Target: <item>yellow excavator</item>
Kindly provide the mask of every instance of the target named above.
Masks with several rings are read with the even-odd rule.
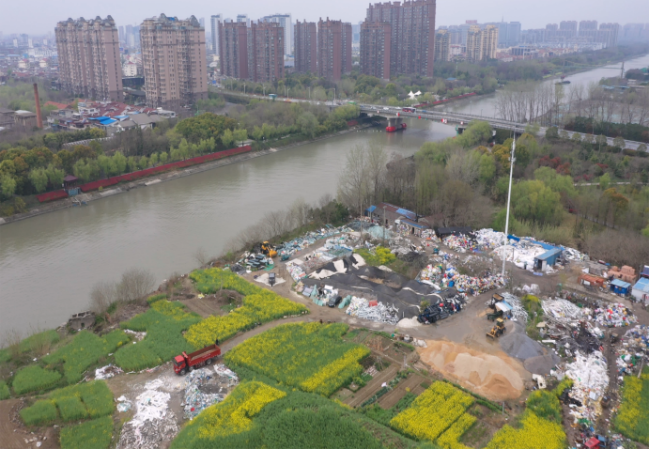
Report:
[[[261,251],[265,256],[273,258],[273,257],[277,256],[277,252],[273,246],[267,241],[265,241],[260,245]]]
[[[501,318],[497,318],[495,324],[491,330],[485,335],[493,339],[497,338],[502,335],[505,331],[505,324],[503,319]]]

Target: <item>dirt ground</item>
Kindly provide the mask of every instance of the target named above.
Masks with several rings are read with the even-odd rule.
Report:
[[[39,428],[33,431],[29,431],[22,423],[17,413],[22,407],[23,400],[19,399],[0,400],[0,447],[3,449],[59,449],[58,438],[58,429],[52,428]]]

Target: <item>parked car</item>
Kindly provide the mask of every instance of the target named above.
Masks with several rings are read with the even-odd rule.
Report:
[[[342,299],[343,298],[339,295],[331,299],[330,300],[327,305],[329,306],[327,307],[333,308],[337,306],[341,303]]]

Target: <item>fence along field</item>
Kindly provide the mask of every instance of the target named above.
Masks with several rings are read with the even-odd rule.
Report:
[[[292,323],[279,326],[247,340],[236,347],[225,355],[225,361],[230,364],[247,368],[271,378],[284,385],[290,385],[304,391],[313,392],[329,396],[362,372],[362,367],[358,362],[371,353],[367,347],[345,342],[340,337],[347,331],[348,326],[342,323],[323,325],[319,323]]]

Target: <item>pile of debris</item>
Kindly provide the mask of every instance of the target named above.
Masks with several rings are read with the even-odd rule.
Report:
[[[465,253],[466,251],[474,249],[476,245],[472,238],[468,235],[462,234],[456,235],[452,234],[442,239],[445,245],[451,249],[457,252],[461,253]]]
[[[390,305],[386,306],[382,302],[375,300],[368,301],[367,299],[358,297],[351,297],[350,304],[346,312],[346,314],[359,318],[371,321],[390,324],[393,325],[397,324],[399,320],[399,309]]]
[[[570,414],[574,416],[576,422],[583,424],[594,423],[602,412],[602,408],[601,401],[608,386],[609,382],[609,378],[607,370],[607,361],[599,350],[585,356],[582,352],[577,352],[575,361],[566,365],[563,374],[558,375],[559,380],[565,375],[573,380],[573,386],[569,395],[576,402],[570,405]]]
[[[487,291],[504,287],[507,283],[507,279],[500,275],[491,275],[481,278],[458,274],[454,274],[450,279],[449,286],[452,286],[459,290],[461,290],[472,296],[476,296]]]
[[[115,365],[109,364],[109,365],[99,368],[95,370],[95,380],[107,379],[119,374],[124,374],[123,370]]]
[[[638,364],[648,363],[649,339],[649,328],[645,325],[637,325],[626,332],[617,348],[616,359],[619,382],[622,382],[624,375],[630,375],[635,374],[635,369]]]
[[[136,411],[133,419],[124,425],[117,448],[122,449],[155,449],[161,446],[164,441],[171,441],[180,430],[174,414],[169,407],[170,394],[163,391],[164,385],[161,378],[145,383],[143,392],[137,397],[135,405]]]
[[[637,317],[623,304],[617,303],[612,303],[594,310],[594,318],[597,323],[602,326],[611,328],[614,327],[622,327],[637,323]]]
[[[511,318],[515,321],[521,321],[527,324],[528,318],[528,314],[523,306],[519,297],[513,295],[506,292],[501,293],[501,294],[505,301],[512,307],[510,311]]]
[[[276,249],[282,260],[286,260],[291,257],[294,253],[305,249],[314,244],[317,240],[326,239],[335,235],[352,231],[353,230],[346,226],[336,227],[331,227],[330,225],[326,225],[326,227],[316,231],[311,231],[300,237],[283,243],[277,246]]]
[[[286,268],[293,280],[297,282],[301,279],[307,276],[299,261],[291,261],[286,263]]]
[[[493,250],[507,243],[506,233],[495,231],[490,228],[484,228],[486,229],[481,229],[475,232],[475,237],[478,248],[483,251]]]
[[[192,371],[185,378],[183,399],[184,417],[190,420],[197,416],[202,410],[215,403],[223,401],[230,389],[237,385],[239,381],[236,374],[223,365],[214,365],[214,374],[211,369],[206,368]]]
[[[432,304],[428,306],[418,315],[417,320],[423,324],[431,324],[443,319],[445,319],[451,315],[459,312],[466,306],[466,295],[458,292],[455,288],[448,288],[431,296],[431,300]]]
[[[571,302],[565,299],[557,298],[559,299],[550,299],[542,300],[542,308],[545,314],[546,315],[556,322],[561,323],[567,323],[584,318],[584,311]]]

